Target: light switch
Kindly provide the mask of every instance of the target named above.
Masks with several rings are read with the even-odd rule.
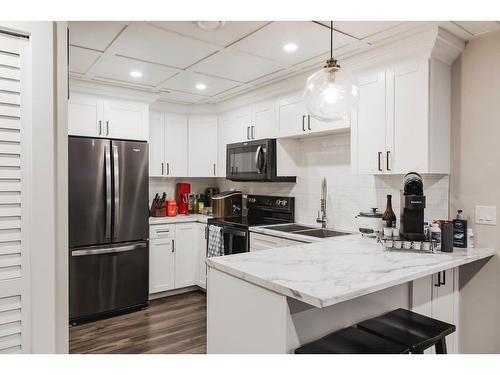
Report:
[[[475,209],[475,220],[476,224],[496,225],[496,206],[476,206]]]

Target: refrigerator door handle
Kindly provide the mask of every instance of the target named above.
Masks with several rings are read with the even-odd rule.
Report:
[[[110,146],[106,144],[105,149],[105,169],[106,183],[105,181],[106,187],[106,202],[105,221],[106,219],[105,226],[105,238],[111,238],[111,223],[112,193],[111,188],[112,190],[112,185],[111,178],[112,180],[111,171],[111,157]]]
[[[118,247],[99,249],[89,249],[75,250],[71,252],[71,256],[80,256],[99,255],[115,253],[124,252],[135,250],[142,248],[146,248],[145,242],[140,244],[136,244],[126,245]]]
[[[118,146],[112,146],[113,150],[114,174],[114,232],[113,230],[114,235],[114,239],[117,239],[120,227],[119,217],[120,218],[119,212],[120,210],[120,182],[119,167]]]

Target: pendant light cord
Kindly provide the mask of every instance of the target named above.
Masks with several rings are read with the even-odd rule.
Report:
[[[331,21],[330,28],[331,33],[330,38],[331,50],[330,59],[333,59],[333,21]]]

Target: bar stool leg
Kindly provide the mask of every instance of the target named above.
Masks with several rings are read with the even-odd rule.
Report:
[[[447,354],[447,349],[445,337],[443,337],[443,338],[437,341],[435,345],[436,354]]]

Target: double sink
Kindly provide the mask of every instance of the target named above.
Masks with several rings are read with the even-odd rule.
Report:
[[[324,228],[318,228],[292,223],[289,224],[283,224],[277,225],[267,226],[268,229],[307,236],[319,238],[326,238],[347,235],[351,233],[342,232]]]

